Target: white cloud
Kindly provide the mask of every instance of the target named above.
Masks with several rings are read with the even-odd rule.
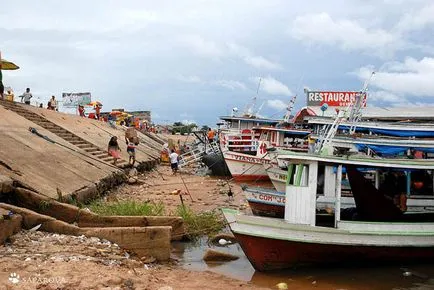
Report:
[[[247,64],[253,67],[261,69],[270,70],[277,70],[282,68],[282,66],[278,63],[272,61],[262,56],[255,55],[247,48],[239,45],[235,43],[227,43],[227,45],[229,52],[241,58]]]
[[[281,65],[273,62],[261,56],[254,56],[250,57],[245,57],[244,60],[246,63],[252,66],[257,68],[261,68],[269,70],[273,70],[280,69],[281,67]]]
[[[268,100],[267,102],[267,106],[276,110],[280,110],[279,111],[283,110],[288,106],[283,101],[278,99],[273,99],[275,100]]]
[[[380,91],[370,91],[368,94],[368,105],[371,101],[375,102],[388,103],[402,103],[406,101],[406,98],[404,97],[388,91],[378,90]]]
[[[241,82],[232,80],[220,80],[213,82],[217,85],[233,90],[239,89],[241,90],[245,90],[247,89],[245,84]]]
[[[413,31],[422,29],[426,27],[434,24],[434,3],[429,3],[429,4],[416,11],[410,11],[405,14],[398,23],[395,28],[400,31]]]
[[[371,85],[384,91],[392,93],[396,95],[406,95],[422,97],[427,97],[434,98],[434,58],[426,57],[419,60],[409,57],[403,62],[395,62],[383,65],[381,70],[377,72],[372,80]],[[359,69],[356,73],[360,79],[365,80],[370,74],[372,70],[372,67],[367,66]]]
[[[292,93],[290,89],[284,84],[277,80],[269,76],[268,77],[262,78],[261,77],[260,90],[272,95],[279,95],[288,96],[292,95]],[[251,79],[256,83],[258,83],[260,78],[259,77]]]
[[[323,12],[318,14],[310,14],[296,17],[291,28],[290,33],[294,38],[305,42],[332,45],[336,45],[345,50],[368,50],[373,51],[386,48],[392,45],[398,45],[399,39],[394,35],[382,29],[367,29],[357,22],[352,20],[344,19],[334,19],[327,13]]]

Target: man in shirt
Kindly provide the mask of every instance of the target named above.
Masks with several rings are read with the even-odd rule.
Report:
[[[21,97],[21,101],[23,102],[23,100],[25,104],[30,105],[30,100],[33,96],[32,95],[30,92],[30,88],[27,88],[26,90]]]
[[[174,175],[175,175],[178,169],[178,154],[176,153],[174,149],[172,149],[171,152],[170,156],[169,156],[171,164],[171,168]]]

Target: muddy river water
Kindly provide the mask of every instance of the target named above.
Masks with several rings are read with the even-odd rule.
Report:
[[[259,272],[254,270],[238,243],[223,247],[209,245],[205,239],[195,243],[184,243],[178,242],[174,244],[173,256],[178,259],[183,268],[195,271],[210,271],[240,280],[247,281],[259,286],[276,289],[276,284],[283,282],[287,284],[289,289],[419,289],[434,289],[434,261],[430,264],[393,265],[381,266],[375,264],[353,267],[309,268],[268,273]],[[210,247],[236,255],[240,257],[239,259],[231,262],[222,262],[206,263],[202,260],[205,250]]]

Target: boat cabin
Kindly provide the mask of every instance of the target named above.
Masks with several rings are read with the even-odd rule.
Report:
[[[434,221],[433,212],[407,212],[407,199],[412,198],[424,202],[434,200],[434,162],[430,160],[388,159],[378,159],[357,157],[352,158],[323,156],[297,153],[290,153],[277,157],[288,162],[285,213],[285,220],[291,223],[299,224],[318,225],[317,221],[318,215],[317,208],[318,192],[323,191],[324,195],[334,200],[334,222],[327,225],[337,227],[342,220],[380,222]],[[342,210],[343,185],[347,179],[348,188],[351,192],[354,199],[355,207]],[[323,172],[318,171],[322,166]]]

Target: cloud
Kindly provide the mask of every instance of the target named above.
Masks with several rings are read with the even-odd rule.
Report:
[[[283,101],[278,99],[273,99],[275,100],[268,100],[267,102],[267,106],[273,109],[281,111],[282,110],[286,109],[287,105]]]
[[[242,90],[246,90],[247,88],[245,84],[241,82],[232,80],[217,80],[219,81],[215,81],[214,84],[233,90],[239,89]]]
[[[323,12],[318,14],[309,14],[296,17],[290,30],[290,34],[296,39],[304,42],[316,44],[337,45],[342,49],[350,51],[359,50],[365,50],[374,51],[387,48],[393,45],[398,45],[399,41],[396,35],[390,33],[383,29],[367,29],[357,22],[352,20],[344,19],[334,19],[327,13]]]
[[[419,60],[409,57],[402,62],[393,62],[384,64],[381,70],[377,72],[372,80],[371,85],[383,91],[389,92],[398,96],[403,95],[434,98],[434,58],[429,57],[425,57]],[[372,70],[372,66],[365,66],[356,71],[356,74],[360,79],[365,80],[370,74]]]
[[[265,58],[261,56],[253,56],[251,57],[245,57],[244,60],[246,63],[252,66],[257,68],[261,68],[269,70],[273,70],[280,69],[281,67],[281,65],[270,61]]]
[[[292,93],[290,89],[284,84],[277,80],[269,76],[268,77],[262,78],[261,77],[260,90],[272,95],[279,95],[288,96],[292,95]],[[260,78],[258,77],[256,78],[251,79],[253,82],[258,83]]]
[[[430,4],[424,6],[416,11],[409,11],[406,13],[404,15],[396,25],[396,29],[402,32],[407,32],[411,31],[420,30],[426,27],[434,24],[434,4],[430,3]]]
[[[227,45],[229,52],[239,57],[247,64],[253,67],[261,69],[270,70],[278,70],[282,68],[282,66],[278,63],[272,61],[262,56],[255,55],[247,48],[243,46],[239,45],[235,43],[227,43]]]
[[[376,103],[402,103],[406,101],[406,98],[388,91],[378,90],[380,91],[370,91],[368,94],[368,104],[371,100],[372,101]]]

